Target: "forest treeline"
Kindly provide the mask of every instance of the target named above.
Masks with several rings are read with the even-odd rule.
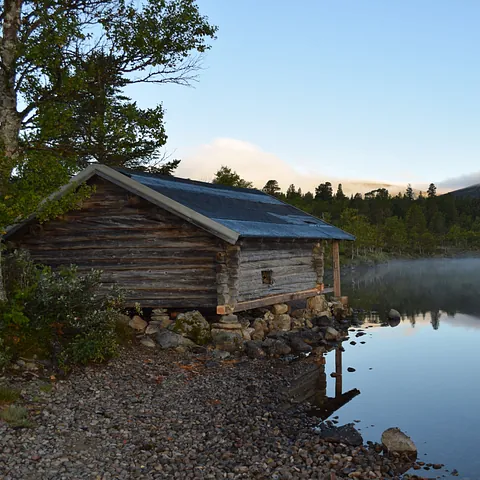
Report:
[[[386,254],[411,256],[441,254],[453,250],[472,250],[480,248],[480,199],[472,198],[459,198],[452,195],[437,195],[436,186],[432,183],[424,194],[415,194],[411,186],[407,186],[405,192],[393,195],[385,188],[376,189],[364,194],[359,193],[349,196],[345,195],[341,184],[335,187],[329,182],[319,184],[313,192],[304,193],[292,183],[284,193],[276,180],[269,180],[263,188],[263,191],[315,216],[335,225],[355,235],[357,240],[352,244],[343,246],[344,253],[353,257]],[[240,178],[238,174],[227,167],[222,167],[215,176],[213,182],[246,187],[252,187],[251,183]]]

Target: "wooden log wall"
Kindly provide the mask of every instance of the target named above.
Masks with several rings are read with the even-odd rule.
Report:
[[[240,302],[278,294],[296,292],[315,288],[318,282],[319,274],[318,257],[315,264],[313,249],[316,242],[300,240],[263,240],[249,239],[242,241],[240,257],[237,301]],[[262,271],[271,271],[273,284],[264,284],[262,278]],[[321,279],[323,283],[323,262]],[[317,251],[317,257],[321,254]]]
[[[95,178],[96,191],[84,204],[81,210],[75,211],[42,225],[34,224],[16,233],[10,240],[15,246],[28,249],[36,261],[56,268],[65,265],[76,264],[82,272],[93,268],[104,270],[103,280],[106,286],[117,283],[127,290],[127,303],[132,306],[136,301],[143,307],[213,307],[217,306],[216,265],[217,252],[225,251],[224,242],[168,212],[159,208],[111,183]]]

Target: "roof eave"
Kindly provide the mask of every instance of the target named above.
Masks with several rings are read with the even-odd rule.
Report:
[[[235,244],[239,237],[239,233],[185,206],[121,173],[107,166],[99,164],[95,164],[89,166],[81,172],[71,179],[69,183],[63,186],[40,203],[39,207],[36,212],[28,217],[23,221],[7,227],[4,238],[9,237],[25,225],[34,220],[47,202],[59,199],[78,185],[87,181],[95,175],[105,179],[150,202],[178,216],[221,239],[231,244]]]

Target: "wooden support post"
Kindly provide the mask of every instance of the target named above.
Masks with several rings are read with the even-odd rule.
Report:
[[[335,397],[340,397],[342,394],[343,387],[342,376],[342,352],[340,348],[340,347],[336,349],[335,354],[335,371],[336,375],[335,382]]]
[[[339,297],[341,296],[340,270],[339,247],[339,241],[335,240],[332,247],[333,259],[333,269],[334,291],[334,296]]]

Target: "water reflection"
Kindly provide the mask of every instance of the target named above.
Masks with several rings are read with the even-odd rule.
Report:
[[[355,308],[362,309],[359,320],[374,324],[388,325],[387,313],[392,307],[402,314],[402,321],[409,321],[414,328],[419,316],[425,318],[428,314],[432,328],[437,331],[441,324],[441,318],[453,319],[457,313],[480,317],[480,258],[469,258],[467,259],[437,259],[402,261],[397,261],[368,268],[355,268],[344,275],[342,287],[344,294],[349,296],[350,304]],[[476,322],[478,328],[480,323]]]
[[[334,374],[335,388],[335,396],[330,398],[327,394],[327,378],[325,364],[318,362],[313,363],[307,371],[296,379],[289,392],[291,400],[298,403],[309,402],[312,406],[310,414],[324,421],[362,392],[356,388],[343,393],[342,349],[338,347],[335,351],[335,370]]]

